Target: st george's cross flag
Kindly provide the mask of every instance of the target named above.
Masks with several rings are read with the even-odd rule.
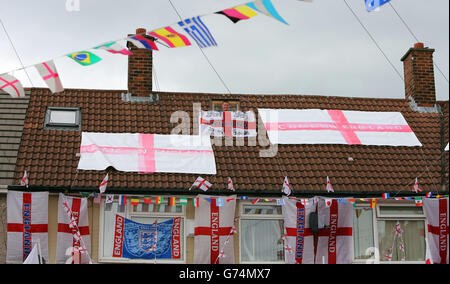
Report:
[[[235,264],[234,249],[234,239],[233,241],[235,213],[236,196],[227,196],[231,199],[219,207],[214,199],[221,196],[215,196],[197,195],[201,199],[210,199],[212,202],[199,202],[199,206],[195,208],[194,235],[194,264]],[[219,257],[221,253],[227,257]]]
[[[217,44],[209,29],[208,28],[201,19],[200,16],[195,17],[178,22],[178,25],[182,28],[193,38],[200,48],[204,48],[213,46],[217,46]]]
[[[22,186],[27,186],[28,188],[29,182],[28,175],[26,170],[25,169],[24,174],[20,182],[21,187]]]
[[[0,89],[1,89],[7,93],[12,97],[17,98],[24,98],[25,96],[25,92],[23,87],[20,81],[13,76],[12,76],[8,74],[1,74],[0,77]]]
[[[422,145],[400,112],[375,112],[353,111],[310,109],[258,109],[258,112],[265,126],[269,139],[272,144],[333,144],[356,145],[381,146],[406,146],[413,147]]]
[[[423,198],[423,206],[428,225],[427,243],[428,243],[430,251],[430,256],[433,263],[438,264],[449,264],[449,199],[447,196],[446,198]]]
[[[116,42],[112,42],[105,44],[96,47],[93,49],[102,49],[107,51],[113,54],[132,55],[132,52],[127,49],[127,48]]]
[[[60,194],[58,204],[58,226],[57,239],[56,258],[55,260],[57,264],[65,264],[71,259],[75,260],[74,251],[87,249],[87,253],[80,253],[80,258],[79,263],[84,264],[90,263],[89,250],[90,252],[91,242],[88,219],[87,198],[80,198],[67,196],[63,194]],[[70,218],[67,212],[65,203],[66,201],[72,215]]]
[[[205,179],[201,177],[198,177],[192,185],[190,189],[189,190],[193,188],[198,188],[204,191],[206,191],[211,188],[212,184],[208,181]]]
[[[334,189],[328,176],[327,177],[327,183],[326,188],[327,192],[334,192]]]
[[[289,182],[288,177],[285,177],[284,179],[282,192],[286,194],[288,197],[291,194],[292,190],[292,188]]]
[[[284,221],[285,241],[286,239],[285,247],[289,248],[286,252],[286,259],[289,264],[314,264],[315,259],[314,256],[314,235],[309,222],[309,217],[311,213],[316,211],[316,207],[309,199],[306,203],[299,200],[289,198],[284,196],[283,199],[284,204],[282,207]]]
[[[225,111],[221,112],[217,111],[201,111],[199,119],[199,133],[202,135],[207,135],[217,137],[221,137],[225,136],[230,137],[257,137],[255,114],[251,111],[244,112],[238,111]]]
[[[318,204],[318,229],[319,227],[316,258],[315,263],[318,264],[350,264],[352,260],[353,250],[353,234],[352,230],[353,222],[353,205],[348,202],[338,202],[338,199],[328,199],[328,205],[326,199],[320,197]]]
[[[127,38],[127,41],[131,42],[134,45],[138,48],[142,49],[157,50],[158,50],[158,48],[153,40],[147,38],[142,35],[135,35]]]
[[[26,192],[8,191],[7,198],[7,248],[6,263],[22,263],[32,251],[34,245],[39,242],[41,247],[42,256],[48,263],[48,200],[49,192]]]
[[[106,190],[109,179],[109,173],[107,173],[107,174],[102,181],[99,187],[99,189],[100,193],[104,193]]]
[[[165,27],[151,32],[148,34],[159,39],[169,46],[171,48],[190,46],[191,44],[187,37],[175,31],[173,28],[169,27]]]
[[[80,149],[80,158],[78,166],[78,170],[104,170],[111,166],[119,171],[131,172],[148,173],[160,172],[173,173],[216,174],[216,167],[213,149],[209,137],[204,136],[176,135],[143,134],[121,133],[103,133],[83,132],[82,135]]]
[[[52,60],[45,62],[35,65],[35,67],[46,84],[53,94],[54,93],[58,93],[64,91],[60,78],[53,60]]]
[[[228,181],[227,186],[228,190],[235,191],[232,179],[230,178],[232,177],[228,177]]]
[[[418,193],[422,191],[422,189],[420,189],[418,179],[416,176],[415,182],[412,189],[413,192]]]

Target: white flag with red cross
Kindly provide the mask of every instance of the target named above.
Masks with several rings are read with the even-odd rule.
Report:
[[[12,76],[8,74],[4,74],[0,75],[0,89],[2,89],[6,92],[11,96],[15,98],[24,98],[25,96],[25,92],[23,87],[19,80]]]
[[[21,180],[20,185],[23,186],[27,186],[29,185],[29,181],[27,172],[25,169],[24,174]]]
[[[60,78],[53,60],[52,60],[45,62],[35,65],[35,67],[46,84],[48,86],[52,93],[56,93],[64,91]]]
[[[216,198],[220,198],[220,196],[214,196],[198,195],[198,198],[205,200],[210,200],[210,202],[200,202],[198,207],[195,208],[194,248],[194,264],[235,264],[234,247],[234,238],[233,236],[235,231],[234,226],[235,216],[236,196],[230,196],[224,204],[219,207],[216,202]]]
[[[198,188],[204,191],[206,191],[211,188],[212,184],[208,181],[205,179],[201,177],[198,177],[192,185],[190,189],[194,188]]]
[[[89,263],[91,260],[89,256],[91,241],[88,219],[87,198],[81,198],[66,196],[60,193],[58,204],[58,228],[57,237],[56,264],[75,263],[78,261],[82,264]],[[79,252],[79,257],[82,259],[77,259],[77,255],[73,252]],[[70,218],[66,209],[70,209],[71,218]],[[87,248],[87,252],[82,251]]]
[[[334,192],[334,189],[328,176],[327,177],[327,183],[326,188],[327,192]]]
[[[100,193],[104,193],[106,190],[109,179],[109,173],[107,173],[107,174],[102,181],[99,187],[99,189]]]
[[[353,222],[353,205],[348,202],[340,202],[336,199],[331,199],[331,205],[329,199],[320,198],[318,204],[318,229],[319,227],[316,259],[316,263],[320,264],[324,263],[329,264],[349,264],[352,262],[353,248],[353,236],[352,232]],[[327,205],[327,200],[329,201]]]
[[[146,173],[153,173],[157,172],[174,173],[211,174],[216,174],[216,164],[210,138],[206,136],[176,135],[143,134],[137,133],[102,133],[82,132],[80,151],[80,158],[78,166],[78,170],[104,170],[110,166],[119,171]]]
[[[449,264],[449,221],[448,217],[449,213],[449,197],[445,198],[423,198],[423,206],[428,225],[427,242],[429,246],[430,256],[433,263],[442,264]]]
[[[291,190],[292,188],[289,182],[288,177],[285,177],[284,179],[282,192],[284,192],[288,197],[291,194],[292,190]]]
[[[269,139],[272,144],[331,144],[389,146],[423,146],[414,133],[403,116],[400,112],[374,112],[331,110],[309,109],[258,109],[258,112],[265,126]]]
[[[227,186],[228,190],[235,191],[232,179],[230,178],[232,177],[228,177],[228,184]]]
[[[289,264],[314,264],[314,236],[309,220],[310,213],[315,212],[315,206],[312,206],[313,202],[303,202],[300,200],[293,199],[283,196],[284,205],[282,208],[284,218],[285,238],[286,240],[285,247],[290,248],[286,252],[286,258]]]
[[[413,192],[418,193],[422,191],[422,189],[420,189],[418,179],[417,177],[415,180],[415,182],[413,186],[412,191],[415,191]]]
[[[32,250],[35,244],[40,243],[42,256],[47,263],[49,259],[48,254],[48,192],[26,192],[8,191],[7,198],[7,244],[6,263],[23,263]]]

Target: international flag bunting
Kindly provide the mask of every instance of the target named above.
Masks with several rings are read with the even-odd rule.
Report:
[[[372,198],[370,204],[370,208],[372,208],[372,209],[376,207],[377,201],[377,199],[376,198]]]
[[[150,35],[155,37],[161,40],[169,46],[169,47],[174,48],[179,47],[190,46],[191,44],[187,37],[177,32],[173,29],[171,27],[167,27],[165,28],[159,29],[149,33]]]
[[[427,192],[425,196],[428,198],[432,197],[433,192],[428,192],[428,194]]]
[[[4,90],[7,93],[11,96],[15,98],[21,98],[25,97],[25,92],[23,87],[19,80],[12,76],[7,74],[2,74],[4,75],[0,75],[0,89]]]
[[[144,196],[144,204],[151,204],[151,197],[146,196],[145,198]]]
[[[251,204],[253,205],[257,203],[259,200],[259,198],[255,198],[252,202]]]
[[[113,42],[109,43],[95,47],[94,49],[103,49],[111,53],[115,54],[132,55],[132,51],[131,53],[127,48],[116,42]]]
[[[53,60],[52,60],[45,62],[35,65],[35,67],[46,84],[48,86],[52,93],[58,93],[64,91],[60,78]]]
[[[199,203],[200,199],[201,198],[195,197],[197,198],[193,198],[192,201],[194,207],[198,208],[200,205],[200,201]]]
[[[188,199],[184,197],[180,197],[179,199],[180,203],[180,205],[187,205],[188,203]]]
[[[126,204],[126,195],[119,195],[119,206],[125,206]]]
[[[389,2],[391,1],[389,0],[365,0],[366,11],[370,12]]]
[[[169,200],[169,206],[176,206],[176,197],[170,197]]]
[[[226,9],[215,13],[217,14],[221,14],[225,16],[230,19],[233,23],[236,23],[241,20],[246,20],[251,18],[257,15],[258,13],[246,5],[243,5],[228,9]]]
[[[178,22],[178,25],[184,29],[196,42],[200,46],[198,47],[204,48],[214,46],[218,46],[214,38],[208,28],[200,18],[200,16],[197,16],[190,19],[186,19],[183,21]]]
[[[135,198],[131,199],[131,203],[130,201],[131,205],[135,206],[139,205],[139,199],[133,199]]]
[[[264,14],[277,20],[285,24],[288,24],[279,14],[273,5],[271,1],[272,0],[258,0],[247,4],[245,4],[254,10]]]
[[[97,63],[102,60],[101,58],[90,52],[86,51],[80,51],[82,52],[77,52],[72,54],[66,55],[70,58],[71,58],[78,63],[84,66],[88,66]]]
[[[130,42],[134,44],[137,48],[154,50],[158,50],[158,49],[154,41],[144,37],[145,36],[140,35],[136,35],[128,38],[126,39]]]
[[[382,196],[383,199],[389,199],[390,195],[389,193],[383,193]]]
[[[114,195],[110,195],[112,194],[108,195],[107,194],[105,201],[106,204],[113,203],[114,199]]]
[[[417,207],[423,206],[422,198],[420,197],[416,197],[415,199],[415,203]]]
[[[155,203],[157,204],[161,204],[164,200],[165,199],[161,196],[157,196],[156,198],[155,196]]]

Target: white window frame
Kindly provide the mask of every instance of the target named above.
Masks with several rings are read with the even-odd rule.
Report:
[[[124,217],[130,219],[133,217],[148,217],[150,218],[155,217],[159,218],[178,217],[182,217],[183,231],[183,235],[182,258],[178,260],[166,259],[147,260],[145,259],[134,259],[111,257],[105,257],[103,249],[104,231],[104,220],[105,198],[102,198],[102,202],[100,204],[99,225],[98,260],[99,263],[125,263],[127,264],[140,263],[175,264],[186,264],[186,248],[187,244],[186,217],[186,209],[187,205],[182,205],[182,211],[178,213],[176,212],[163,212],[159,213],[147,212],[132,212],[131,198],[127,198],[126,203]],[[162,196],[165,201],[169,197],[174,197],[172,196]],[[118,202],[115,199],[114,202]]]
[[[240,201],[239,204],[239,234],[239,263],[242,264],[283,264],[287,262],[286,257],[286,253],[284,252],[284,261],[242,261],[241,252],[242,248],[241,243],[242,245],[241,239],[242,233],[241,228],[242,228],[241,224],[242,220],[281,220],[284,224],[284,218],[282,214],[273,215],[255,214],[244,214],[244,206],[248,205],[253,206],[265,206],[263,205],[272,206],[277,206],[282,207],[281,205],[277,205],[276,202],[269,202],[259,203],[252,205],[250,201]],[[283,240],[283,247],[285,245]]]
[[[387,261],[381,260],[381,254],[379,246],[378,229],[378,220],[401,220],[422,221],[424,222],[425,232],[425,239],[428,233],[428,224],[426,219],[424,213],[420,214],[410,215],[395,215],[383,214],[380,209],[380,207],[399,207],[397,208],[406,207],[416,207],[414,201],[403,201],[402,203],[398,204],[391,203],[390,201],[385,201],[383,202],[379,202],[373,210],[372,208],[373,223],[374,243],[374,247],[376,251],[375,258],[368,259],[362,260],[356,260],[353,255],[353,259],[352,263],[358,264],[365,263],[390,264],[424,264],[426,260],[420,261]],[[355,207],[370,207],[369,205],[362,203],[357,203]]]

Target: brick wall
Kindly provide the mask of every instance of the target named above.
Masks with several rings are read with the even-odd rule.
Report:
[[[152,50],[146,49],[140,49],[136,47],[131,43],[128,43],[128,48],[134,54],[128,56],[128,92],[133,95],[141,97],[144,96],[149,96],[152,92],[152,68],[153,64],[152,57]],[[144,35],[147,31],[144,29],[137,29],[136,34]],[[152,37],[147,36],[148,39]]]

